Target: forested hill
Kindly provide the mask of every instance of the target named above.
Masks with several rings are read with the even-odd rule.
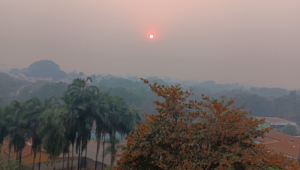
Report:
[[[270,116],[279,117],[290,120],[296,121],[300,123],[300,95],[295,91],[290,91],[279,88],[259,88],[255,87],[251,88],[247,88],[239,84],[218,84],[212,81],[207,81],[202,83],[191,81],[173,81],[170,79],[160,79],[156,77],[148,77],[151,83],[155,81],[160,84],[169,85],[173,84],[174,85],[180,84],[187,91],[191,86],[193,89],[193,93],[197,96],[204,94],[212,98],[216,98],[223,95],[236,99],[235,104],[240,105],[245,104],[245,107],[252,112],[252,116]],[[68,73],[62,81],[28,81],[15,78],[15,74],[9,75],[4,73],[0,73],[0,106],[15,100],[23,101],[32,97],[37,97],[43,100],[52,96],[60,97],[67,88],[69,83],[75,78],[88,77],[82,73],[75,72]],[[151,92],[149,88],[140,81],[138,77],[130,76],[123,78],[110,75],[92,75],[93,83],[91,84],[98,86],[102,92],[108,92],[112,95],[123,97],[127,102],[144,113],[156,114],[156,113],[153,101],[158,99],[155,94]]]
[[[20,80],[9,75],[5,73],[0,73],[0,106],[5,104],[5,103],[9,102],[10,99],[15,95],[17,95],[22,88],[23,87],[28,84],[30,83],[26,82],[28,81]]]
[[[19,69],[15,69],[17,68],[11,70],[11,73],[16,74],[23,74],[27,76],[27,77],[42,78],[51,78],[54,80],[58,80],[63,79],[67,77],[67,74],[63,71],[60,69],[59,65],[49,60],[43,60],[32,63],[28,68]]]

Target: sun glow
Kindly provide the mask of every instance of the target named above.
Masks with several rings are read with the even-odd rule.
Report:
[[[151,38],[149,39],[153,39],[154,37],[152,33],[149,37]]]

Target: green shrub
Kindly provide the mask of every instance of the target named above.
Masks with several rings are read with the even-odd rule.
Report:
[[[0,163],[0,169],[3,170],[30,170],[30,169],[27,165],[23,164],[20,164],[14,160],[10,159],[8,160],[1,160]]]

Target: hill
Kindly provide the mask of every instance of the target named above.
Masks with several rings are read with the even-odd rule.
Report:
[[[20,70],[16,69],[12,69],[11,72],[12,74],[16,74],[21,73],[27,76],[27,77],[44,78],[51,78],[54,80],[59,80],[67,77],[67,74],[63,71],[60,69],[59,65],[52,61],[48,60],[42,60],[33,63],[27,68],[25,68]]]

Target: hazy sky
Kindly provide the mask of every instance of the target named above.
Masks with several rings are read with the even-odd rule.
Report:
[[[142,76],[169,76],[182,79],[203,80],[212,80],[222,83],[232,83],[255,84],[261,86],[293,88],[300,88],[300,0],[156,0],[19,0],[0,0],[0,67],[5,68],[17,67],[22,68],[27,67],[33,62],[44,59],[52,60],[61,66],[61,70],[68,71],[76,70],[88,73],[98,73],[119,75],[130,74]],[[151,33],[156,37],[152,41],[148,38]]]

